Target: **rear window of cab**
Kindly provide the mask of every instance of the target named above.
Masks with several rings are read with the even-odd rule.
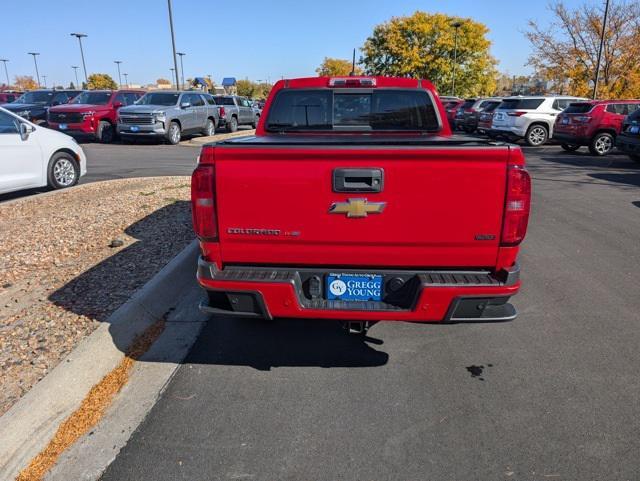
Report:
[[[425,90],[379,89],[338,90],[334,89],[290,89],[279,91],[272,102],[265,125],[266,130],[272,132],[295,131],[427,131],[432,132],[439,131],[441,127],[432,97]]]
[[[586,102],[577,102],[575,103],[571,103],[562,113],[569,114],[583,114],[588,112],[592,110],[595,106],[594,104]]]
[[[534,98],[532,99],[506,99],[498,106],[498,110],[509,110],[513,109],[524,110],[532,110],[536,109],[544,102],[544,98]]]

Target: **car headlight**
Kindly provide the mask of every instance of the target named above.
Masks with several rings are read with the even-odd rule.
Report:
[[[22,110],[24,111],[20,111],[16,112],[16,116],[17,115],[24,118],[28,118],[30,113],[30,111],[28,110]]]
[[[88,118],[93,117],[93,116],[95,113],[95,111],[88,111],[86,112],[82,112],[81,115],[83,116],[83,120],[85,120]]]
[[[154,116],[156,122],[163,122],[166,120],[166,116],[165,113],[155,113]]]

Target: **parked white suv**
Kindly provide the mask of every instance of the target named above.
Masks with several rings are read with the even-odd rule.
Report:
[[[0,107],[0,193],[5,193],[25,189],[47,186],[56,189],[68,187],[76,184],[81,176],[86,173],[86,158],[82,149],[72,137],[34,124]]]
[[[565,96],[517,96],[504,98],[501,103],[494,112],[492,127],[487,134],[491,137],[506,137],[512,140],[524,139],[529,146],[540,146],[546,143],[553,135],[553,126],[557,115],[565,109],[570,103],[587,99]]]

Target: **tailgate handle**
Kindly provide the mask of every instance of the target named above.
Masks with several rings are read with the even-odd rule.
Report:
[[[333,192],[380,192],[383,190],[384,178],[383,169],[377,168],[358,169],[356,168],[341,168],[333,170]]]

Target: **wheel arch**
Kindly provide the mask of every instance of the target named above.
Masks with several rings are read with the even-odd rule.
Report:
[[[600,128],[595,131],[592,137],[592,139],[596,137],[596,136],[600,134],[605,133],[612,135],[615,139],[618,135],[615,129],[608,127],[604,127],[606,128]]]

